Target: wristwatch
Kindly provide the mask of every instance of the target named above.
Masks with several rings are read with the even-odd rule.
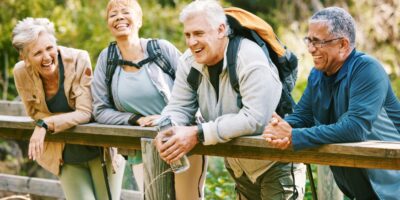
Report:
[[[204,134],[202,124],[198,124],[197,127],[198,127],[197,136],[198,141],[202,143],[204,142]]]
[[[36,122],[36,126],[46,128],[44,129],[48,130],[48,125],[43,121],[45,120],[40,119]]]
[[[137,121],[138,120],[142,117],[144,116],[140,114],[132,114],[128,120],[128,124],[135,126],[139,125]]]

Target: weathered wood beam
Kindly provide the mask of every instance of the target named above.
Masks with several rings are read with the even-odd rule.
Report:
[[[24,116],[26,115],[25,108],[24,108],[22,103],[18,101],[10,101],[0,100],[0,115],[11,115],[20,116]]]
[[[19,193],[26,193],[46,197],[61,198],[65,198],[60,182],[57,180],[29,177],[12,175],[4,174],[0,174],[0,191],[7,191]],[[121,195],[121,199],[125,200],[136,199],[140,200],[143,199],[142,195],[139,191],[126,190],[122,190]]]
[[[286,162],[299,162],[328,165],[351,167],[370,168],[400,169],[400,142],[368,141],[367,142],[335,144],[326,145],[316,148],[299,151],[287,150],[279,150],[271,147],[259,136],[248,136],[235,139],[227,143],[207,146],[197,145],[191,153],[228,157],[274,160]],[[156,134],[155,128],[147,128],[130,126],[100,125],[102,124],[90,123],[92,124],[80,125],[65,132],[46,136],[46,139],[50,141],[58,141],[77,144],[112,146],[129,149],[140,149],[140,137],[154,138]],[[32,120],[27,117],[0,116],[0,137],[10,139],[29,139],[34,126]]]

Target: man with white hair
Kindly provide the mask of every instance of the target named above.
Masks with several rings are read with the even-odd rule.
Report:
[[[227,69],[226,50],[230,41],[228,36],[229,30],[223,8],[215,0],[193,1],[183,9],[180,15],[180,20],[184,26],[184,33],[188,50],[182,55],[178,69],[174,87],[173,87],[171,100],[162,112],[162,116],[168,116],[176,126],[168,130],[159,133],[156,144],[162,158],[169,163],[176,161],[191,150],[198,143],[205,145],[211,145],[227,142],[236,137],[245,135],[260,134],[263,130],[265,123],[269,119],[276,108],[280,99],[282,86],[275,66],[270,64],[267,57],[257,44],[247,39],[243,39],[239,47],[237,58],[237,70],[243,107],[239,107],[237,103],[238,95],[230,83]],[[304,191],[305,177],[304,165],[261,160],[226,158],[226,167],[235,180],[238,199],[302,199]],[[200,82],[197,89],[192,88],[188,80],[190,70],[197,70],[200,74]],[[206,122],[190,127],[198,108]],[[162,143],[162,138],[170,137],[167,142]]]
[[[277,115],[273,116],[278,120],[274,120],[265,128],[264,135],[266,140],[279,148],[284,149],[291,146],[296,150],[313,147],[323,144],[377,140],[400,141],[400,103],[393,92],[388,76],[380,63],[375,59],[355,49],[355,22],[349,13],[339,7],[331,7],[320,10],[312,16],[309,22],[308,36],[303,39],[312,55],[315,66],[310,73],[306,89],[294,112],[283,120]],[[399,199],[400,189],[400,171],[375,169],[365,169],[331,166],[336,183],[345,195],[352,199],[382,199],[389,200]]]

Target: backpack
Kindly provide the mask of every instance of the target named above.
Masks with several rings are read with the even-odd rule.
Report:
[[[226,8],[225,13],[232,32],[229,36],[230,40],[228,46],[226,58],[227,60],[227,69],[231,85],[238,95],[237,104],[239,108],[243,107],[239,88],[239,84],[236,69],[238,49],[243,38],[249,39],[258,44],[269,59],[269,62],[277,67],[282,85],[282,91],[280,100],[276,110],[277,114],[283,117],[287,114],[292,113],[295,105],[291,92],[294,88],[297,77],[297,56],[283,46],[273,31],[272,27],[266,22],[257,16],[249,12],[239,8],[231,7],[233,8]],[[199,71],[192,67],[188,75],[187,80],[192,89],[196,91],[201,81],[201,75]]]
[[[135,63],[130,61],[119,59],[117,51],[116,42],[114,41],[109,44],[108,49],[107,58],[106,77],[105,81],[107,86],[107,91],[109,95],[109,100],[112,105],[115,106],[112,94],[112,88],[111,86],[113,74],[114,74],[117,66],[120,65],[120,66],[125,65],[132,66],[140,68],[145,64],[151,62],[155,62],[157,65],[159,67],[175,81],[175,71],[174,69],[164,55],[163,55],[157,40],[153,39],[148,41],[146,50],[147,50],[149,57],[143,60],[138,63]]]

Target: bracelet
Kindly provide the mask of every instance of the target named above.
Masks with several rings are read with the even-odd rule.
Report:
[[[202,124],[198,124],[197,127],[198,127],[197,136],[198,141],[202,143],[204,142],[204,134]]]
[[[139,125],[137,122],[137,120],[140,120],[138,119],[144,116],[140,114],[132,114],[128,120],[128,124],[135,126],[135,125]]]

